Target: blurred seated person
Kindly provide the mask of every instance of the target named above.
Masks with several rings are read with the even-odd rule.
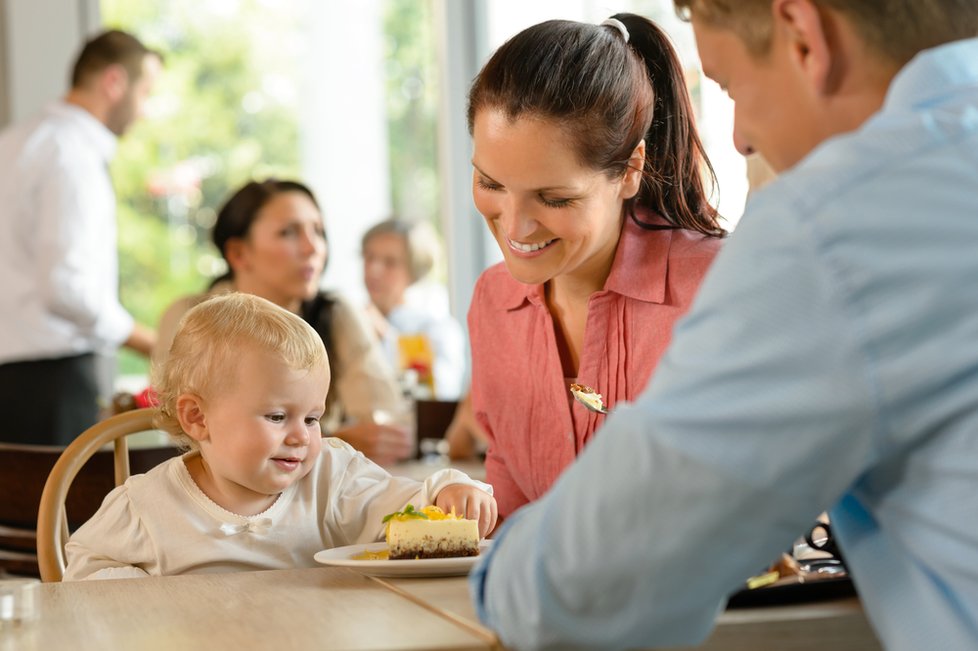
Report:
[[[429,305],[413,305],[408,298],[408,288],[422,280],[431,271],[439,252],[437,237],[428,223],[394,218],[377,224],[366,232],[362,240],[362,252],[364,264],[364,280],[371,302],[367,312],[388,358],[396,371],[403,377],[406,371],[417,371],[418,387],[422,396],[429,390],[432,397],[441,400],[457,400],[462,396],[465,367],[465,338],[460,324],[448,314],[437,314]]]
[[[327,399],[326,411],[321,421],[323,432],[343,439],[378,463],[391,464],[413,454],[411,435],[405,428],[374,421],[375,414],[403,412],[403,400],[395,378],[361,314],[338,294],[320,289],[320,280],[328,259],[328,244],[322,215],[311,189],[295,181],[270,179],[260,182],[250,181],[233,195],[220,210],[211,237],[228,265],[228,272],[214,281],[205,294],[183,297],[170,306],[161,319],[154,363],[159,365],[167,355],[180,319],[187,311],[211,295],[233,291],[255,294],[303,317],[322,337],[328,354],[332,380]]]

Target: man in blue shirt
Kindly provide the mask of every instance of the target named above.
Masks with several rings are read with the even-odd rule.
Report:
[[[691,17],[705,73],[725,88],[736,103],[735,139],[742,152],[760,151],[782,175],[752,199],[739,227],[717,260],[647,390],[634,405],[618,407],[601,432],[545,498],[512,517],[470,579],[480,616],[512,648],[621,648],[696,644],[707,637],[726,597],[788,546],[823,509],[830,509],[832,524],[871,622],[886,649],[978,649],[978,38],[978,4],[972,0],[738,0],[675,0]]]

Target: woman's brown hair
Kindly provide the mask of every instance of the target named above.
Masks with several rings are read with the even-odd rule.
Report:
[[[716,187],[715,176],[698,135],[680,61],[664,32],[648,19],[623,12],[612,17],[627,27],[628,41],[617,27],[556,20],[544,22],[522,31],[499,48],[477,76],[469,93],[468,124],[471,134],[477,113],[486,109],[501,110],[511,121],[526,114],[561,124],[583,164],[617,179],[624,174],[633,151],[644,138],[646,149],[642,188],[626,207],[635,222],[648,229],[662,228],[639,220],[632,208],[636,203],[663,217],[671,227],[688,229],[712,236],[724,236],[716,209],[711,205],[706,186]]]

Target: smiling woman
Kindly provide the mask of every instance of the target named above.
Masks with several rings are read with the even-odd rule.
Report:
[[[593,436],[605,417],[571,401],[570,385],[578,382],[595,388],[611,410],[618,402],[634,399],[645,386],[669,340],[673,323],[686,311],[725,234],[708,199],[702,169],[710,169],[696,131],[681,65],[665,34],[651,21],[632,14],[619,14],[599,25],[562,21],[547,21],[517,34],[494,54],[475,80],[469,98],[468,121],[473,140],[473,196],[505,260],[485,272],[477,284],[468,316],[473,358],[472,398],[476,416],[491,440],[485,465],[503,516],[544,493]]]

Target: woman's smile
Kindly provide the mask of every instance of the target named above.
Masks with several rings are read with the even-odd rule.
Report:
[[[536,243],[527,243],[515,241],[507,238],[507,242],[513,252],[524,257],[530,257],[542,254],[542,252],[556,242],[560,238],[554,238]]]

